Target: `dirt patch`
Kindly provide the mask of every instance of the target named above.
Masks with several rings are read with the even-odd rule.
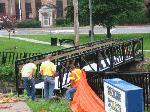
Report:
[[[0,104],[0,112],[32,112],[30,108],[29,108],[25,102],[21,101],[17,102],[11,103],[4,103]]]

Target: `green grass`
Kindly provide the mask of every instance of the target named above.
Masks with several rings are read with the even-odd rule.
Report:
[[[39,53],[43,52],[41,53],[49,52],[63,48],[63,47],[58,46],[54,46],[38,44],[34,43],[28,42],[12,39],[4,38],[0,38],[0,44],[1,42],[0,51],[5,51],[11,49],[16,46],[18,48],[14,51],[19,52],[37,52]],[[47,42],[51,42],[50,41],[52,37],[61,38],[65,38],[74,39],[74,35],[72,34],[51,34],[49,35],[16,35],[19,37],[35,39]],[[150,40],[150,33],[140,33],[138,34],[113,34],[112,37],[115,38],[131,39],[132,38],[143,37],[144,39],[144,49],[146,50],[150,50],[150,44],[149,46]],[[91,41],[90,40],[90,39],[88,35],[86,34],[81,34],[80,37],[80,44],[86,43]],[[98,40],[106,38],[104,34],[97,34],[95,36],[97,41]]]
[[[150,33],[137,33],[133,34],[117,34],[113,35],[113,38],[117,38],[130,39],[134,38],[143,37],[144,39],[144,50],[150,50]]]
[[[37,102],[29,100],[30,101],[27,101],[28,106],[30,107],[33,112],[41,112],[39,111],[46,110],[43,112],[47,112],[45,111],[50,112],[72,112],[70,108],[68,106],[66,101],[65,100],[55,101],[56,100],[48,101],[42,100]],[[144,112],[150,112],[148,111],[144,110],[146,111]]]
[[[33,112],[38,112],[42,110],[47,110],[49,112],[72,112],[69,108],[66,101],[65,100],[55,101],[56,100],[49,101],[41,100],[37,102],[29,100],[30,101],[27,101],[28,106],[32,109]]]
[[[14,51],[14,49],[12,48],[17,47],[17,49],[15,49],[15,52],[20,52],[35,53],[42,53],[49,52],[63,48],[64,47],[58,46],[52,46],[48,45],[40,44],[29,42],[18,40],[14,39],[2,38],[1,36],[0,41],[0,51]]]
[[[29,38],[38,40],[46,42],[51,42],[51,38],[54,38],[63,39],[61,38],[66,39],[74,39],[74,35],[72,34],[51,34],[49,35],[15,35],[16,37]],[[80,40],[81,45],[82,43],[86,43],[90,41],[90,38],[87,36],[89,35],[83,34],[79,36],[81,37]]]
[[[74,35],[72,34],[52,34],[48,35],[17,35],[18,37],[29,38],[35,39],[47,42],[51,42],[50,41],[53,36],[55,39],[55,37],[59,39],[61,38],[74,39]],[[144,49],[146,50],[150,50],[150,44],[149,46],[150,40],[150,33],[136,33],[134,34],[113,34],[112,37],[115,38],[119,38],[128,39],[142,37],[144,38]],[[80,44],[86,43],[91,41],[90,40],[90,39],[88,35],[86,34],[81,34],[80,37]],[[98,40],[103,39],[107,36],[106,35],[102,34],[97,34],[95,36],[97,41]]]

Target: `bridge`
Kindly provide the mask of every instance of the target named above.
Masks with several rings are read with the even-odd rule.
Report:
[[[111,71],[127,63],[135,61],[141,59],[143,59],[143,38],[137,38],[135,39],[128,40],[116,39],[106,39],[94,42],[68,48],[43,54],[41,54],[31,57],[17,60],[15,63],[16,84],[16,89],[19,93],[19,88],[22,87],[20,70],[24,64],[30,60],[33,60],[37,65],[38,70],[37,68],[35,79],[37,80],[41,79],[41,77],[39,73],[40,64],[44,61],[46,60],[46,56],[48,55],[52,56],[53,60],[53,61],[57,66],[59,76],[56,77],[56,83],[57,87],[55,88],[62,90],[64,86],[68,85],[69,83],[68,77],[69,71],[68,69],[70,65],[72,65],[77,66],[86,70],[87,71]],[[39,82],[41,81],[36,81]]]

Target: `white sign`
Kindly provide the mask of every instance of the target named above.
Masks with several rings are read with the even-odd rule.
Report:
[[[126,112],[126,102],[125,98],[126,100],[125,92],[109,84],[105,82],[104,83],[104,89],[105,103],[105,112]]]

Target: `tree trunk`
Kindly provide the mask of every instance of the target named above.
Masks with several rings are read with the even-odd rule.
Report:
[[[10,30],[9,32],[9,40],[10,38]]]
[[[105,37],[110,38],[111,38],[111,34],[110,29],[112,28],[108,27],[107,28],[107,36]]]
[[[80,41],[79,32],[79,26],[78,13],[78,0],[73,0],[74,12],[74,25],[75,39],[75,44],[76,46],[80,45]]]

